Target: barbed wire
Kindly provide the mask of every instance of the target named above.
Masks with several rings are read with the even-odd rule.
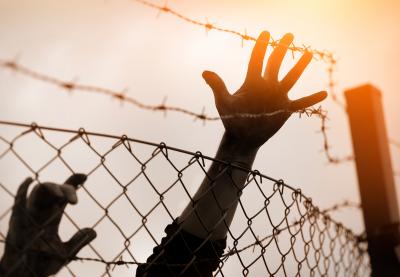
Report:
[[[238,118],[242,117],[247,118],[253,118],[273,116],[280,113],[286,113],[293,112],[284,109],[266,113],[256,114],[242,113],[230,114],[222,116],[210,116],[205,114],[204,107],[201,113],[197,113],[181,107],[167,105],[164,98],[162,103],[154,105],[145,104],[134,98],[124,94],[124,92],[114,90],[107,88],[91,85],[80,84],[76,82],[66,81],[56,77],[48,75],[30,68],[11,60],[0,60],[0,67],[5,68],[33,79],[39,81],[53,85],[70,92],[75,91],[89,92],[93,93],[102,94],[133,105],[141,109],[153,111],[167,112],[170,111],[181,113],[203,121],[214,121],[222,119]],[[311,108],[302,109],[295,112],[301,115],[303,114],[309,117],[314,115],[323,116],[327,113],[320,108],[315,108],[311,107]]]
[[[0,66],[22,74],[37,80],[52,84],[68,91],[80,91],[91,92],[110,96],[115,99],[131,104],[139,108],[147,110],[165,112],[172,111],[181,113],[203,121],[212,121],[225,118],[248,117],[265,117],[288,112],[287,110],[281,110],[270,113],[256,114],[234,114],[222,116],[210,116],[206,114],[204,109],[199,113],[180,107],[166,105],[165,97],[159,105],[151,105],[145,104],[137,99],[126,95],[125,90],[119,91],[93,85],[87,85],[79,84],[75,82],[62,80],[56,77],[47,75],[24,66],[12,60],[0,60]],[[244,41],[256,41],[255,37],[250,36],[246,33],[242,33],[231,29],[222,28],[208,22],[203,22],[195,20],[187,16],[172,9],[166,5],[162,6],[143,0],[131,0],[140,3],[148,7],[156,9],[160,12],[164,12],[169,13],[189,23],[203,27],[208,31],[213,30],[232,34],[240,37]],[[334,91],[335,83],[333,76],[337,62],[332,53],[326,50],[317,50],[305,45],[301,47],[292,44],[289,48],[294,58],[294,52],[304,53],[306,51],[313,53],[315,57],[328,63],[329,89],[332,100],[346,112],[344,103],[339,100]],[[320,129],[323,139],[323,148],[327,161],[332,164],[337,164],[354,160],[353,155],[348,155],[341,157],[334,156],[331,152],[327,131],[327,113],[319,108],[309,108],[296,111],[300,116],[304,114],[308,116],[317,115],[321,120],[321,125]],[[279,43],[272,38],[268,45],[274,47]]]
[[[107,232],[107,238],[113,237],[113,242],[121,241],[123,250],[115,250],[110,254],[99,250],[93,242],[89,246],[94,256],[74,258],[75,262],[65,270],[75,277],[73,267],[77,271],[76,262],[92,261],[104,265],[104,272],[101,276],[110,276],[117,265],[140,265],[144,264],[132,247],[134,238],[142,231],[150,237],[150,244],[157,245],[161,234],[150,222],[157,220],[154,214],[164,211],[169,219],[174,220],[178,214],[174,210],[173,206],[176,201],[167,201],[175,188],[182,187],[189,201],[196,205],[189,190],[187,175],[195,170],[207,177],[207,163],[214,162],[221,165],[223,174],[229,174],[233,169],[246,172],[248,176],[246,183],[238,196],[239,204],[237,213],[241,213],[242,220],[230,227],[228,234],[228,250],[220,257],[218,269],[213,276],[225,276],[226,272],[224,266],[237,264],[242,267],[243,275],[261,271],[270,276],[279,275],[304,275],[364,276],[370,272],[366,243],[345,226],[330,217],[329,212],[352,206],[353,202],[345,201],[321,211],[301,190],[296,189],[282,181],[263,174],[256,170],[251,170],[195,152],[168,146],[163,143],[154,143],[121,136],[90,132],[83,129],[74,130],[41,126],[34,123],[30,124],[0,121],[0,166],[5,166],[4,161],[14,160],[30,172],[39,183],[44,173],[50,170],[56,174],[66,171],[73,173],[80,169],[68,159],[68,153],[77,143],[86,149],[79,149],[79,160],[92,159],[91,165],[85,173],[88,177],[89,183],[82,186],[81,191],[94,206],[90,211],[93,223],[91,227],[99,232],[105,222],[114,226],[113,233]],[[92,190],[90,179],[100,171],[114,179],[115,186],[122,192],[112,193],[112,187]],[[127,217],[128,210],[139,217],[136,223],[130,219],[128,223],[137,226],[128,229],[113,211],[113,207],[123,199],[129,200],[121,208]],[[139,185],[143,188],[148,187],[153,191],[153,196],[140,193],[140,197],[151,203],[146,209],[128,192]],[[37,158],[49,157],[38,163],[29,160],[26,151],[39,151],[33,146],[36,140],[48,148],[49,156],[42,147]],[[123,159],[120,164],[129,165],[129,178],[123,178],[117,167],[112,167],[117,150]],[[3,200],[14,197],[12,185],[0,182],[0,190]],[[84,222],[78,221],[80,214],[74,216],[65,211],[64,217],[75,229],[80,229]],[[109,188],[110,199],[105,202],[99,199],[99,192]],[[163,181],[170,180],[164,185],[158,183],[152,173],[163,176]],[[22,170],[11,171],[2,169],[3,175],[12,174],[24,174]],[[11,207],[0,214],[0,223],[10,213]],[[185,265],[207,262],[209,260],[198,258]],[[159,263],[163,265],[182,268],[182,263]],[[106,149],[97,139],[108,140]],[[143,155],[140,147],[148,147],[147,155]],[[160,167],[151,172],[152,164],[156,164]],[[251,201],[245,201],[249,190]],[[146,264],[157,265],[157,260]],[[166,170],[177,177],[171,178]],[[60,135],[65,136],[60,145]],[[106,259],[106,254],[115,258]],[[69,153],[76,158],[76,152]],[[105,180],[104,176],[99,176],[100,180]],[[94,209],[102,211],[99,215]],[[182,158],[184,162],[180,162],[178,157]],[[104,242],[101,236],[97,239]],[[6,237],[0,232],[1,238]]]
[[[107,95],[122,102],[127,102],[139,108],[147,110],[164,112],[171,111],[178,112],[202,120],[203,122],[208,121],[218,120],[222,118],[249,117],[258,117],[271,116],[280,113],[286,113],[286,110],[280,110],[272,113],[256,114],[234,114],[220,117],[218,116],[209,116],[205,114],[204,107],[201,113],[191,111],[181,107],[166,105],[165,98],[161,104],[155,105],[151,105],[145,104],[134,98],[126,95],[124,90],[118,91],[92,85],[84,85],[69,81],[65,81],[52,76],[47,75],[26,67],[11,60],[0,60],[0,66],[4,67],[38,80],[52,84],[69,91],[77,90]],[[219,27],[208,22],[203,22],[195,20],[172,9],[166,5],[162,6],[143,0],[131,0],[158,10],[160,12],[164,12],[169,13],[189,23],[206,28],[207,31],[212,30],[228,33],[238,36],[244,41],[256,41],[255,37],[250,36],[246,33],[242,33],[234,30]],[[328,69],[329,82],[328,83],[330,94],[334,102],[342,108],[342,110],[346,111],[344,103],[337,97],[334,91],[335,83],[333,76],[337,62],[332,53],[326,50],[320,50],[312,49],[308,46],[299,47],[292,44],[289,49],[294,57],[294,52],[304,53],[306,51],[312,52],[317,57],[329,64]],[[329,163],[336,164],[354,160],[353,155],[348,155],[341,157],[334,156],[331,152],[327,132],[327,119],[326,112],[322,113],[321,109],[310,108],[297,111],[298,115],[306,114],[307,116],[318,115],[321,119],[321,125],[320,130],[323,137],[323,149],[326,157]],[[273,39],[268,43],[273,47],[277,46],[277,41]]]
[[[239,37],[243,41],[256,41],[258,38],[251,36],[246,33],[242,33],[234,30],[220,27],[210,23],[211,22],[202,22],[191,18],[170,8],[166,4],[162,6],[143,0],[131,0],[134,2],[140,3],[146,6],[157,10],[161,12],[169,13],[187,22],[204,28],[208,31],[214,30],[226,33],[232,34]],[[332,53],[326,50],[320,51],[322,50],[313,49],[309,46],[304,45],[301,47],[292,44],[288,49],[294,54],[294,52],[298,52],[303,53],[306,51],[313,53],[319,59],[329,63],[337,63]],[[279,41],[271,38],[268,45],[275,47],[278,45]]]
[[[321,122],[320,131],[322,135],[323,139],[323,148],[325,156],[329,163],[335,164],[339,164],[345,162],[351,161],[355,160],[353,155],[348,155],[341,157],[336,157],[331,154],[331,148],[329,144],[328,136],[327,131],[327,120],[328,120],[327,116],[323,116],[322,118],[321,116]]]
[[[157,17],[162,13],[168,13],[182,20],[187,23],[202,27],[208,32],[214,30],[220,32],[231,34],[240,38],[243,47],[244,41],[256,41],[257,38],[246,33],[248,31],[242,32],[227,28],[223,28],[207,21],[202,21],[196,20],[177,11],[168,6],[166,2],[164,5],[158,5],[149,1],[143,0],[131,0],[131,1],[139,3],[147,7],[154,9],[158,11]],[[328,64],[327,70],[328,76],[328,84],[330,95],[333,101],[338,105],[344,108],[344,103],[336,96],[335,89],[336,83],[334,79],[334,74],[337,63],[337,59],[334,57],[333,53],[327,50],[320,50],[311,48],[311,46],[307,46],[303,44],[302,46],[296,46],[293,42],[288,48],[292,53],[294,59],[294,52],[304,53],[305,51],[312,52],[314,59],[322,60]],[[274,48],[278,45],[279,41],[274,39],[275,38],[270,37],[269,45]]]
[[[184,108],[166,105],[165,98],[161,104],[155,105],[151,105],[145,104],[136,99],[125,94],[125,91],[119,91],[97,86],[80,84],[72,81],[66,81],[56,77],[48,75],[22,65],[12,60],[0,60],[0,66],[21,74],[36,80],[51,84],[70,92],[75,91],[90,92],[105,95],[123,102],[131,104],[141,109],[153,111],[167,112],[170,111],[178,112],[198,119],[210,121],[218,120],[220,117],[212,117],[205,114],[204,111],[200,113],[193,112]]]
[[[158,5],[146,0],[130,0],[154,9],[158,11],[157,18],[162,13],[168,13],[184,21],[185,22],[205,28],[206,32],[213,30],[234,35],[241,39],[242,47],[244,41],[257,41],[256,37],[248,35],[247,31],[243,32],[236,31],[232,29],[220,27],[207,21],[203,22],[192,18],[173,9],[165,3],[164,5]],[[300,47],[292,43],[288,49],[292,52],[292,56],[294,57],[294,52],[304,53],[306,51],[313,53],[315,59],[321,60],[327,63],[328,82],[329,94],[334,103],[342,109],[346,114],[347,112],[346,107],[336,94],[335,89],[337,82],[335,81],[334,74],[338,62],[333,53],[327,50],[321,50],[313,49],[309,46],[303,45]],[[328,143],[327,133],[325,131],[326,124],[322,118],[321,126],[321,130],[324,137],[324,150],[328,161],[335,164],[354,160],[354,156],[349,155],[338,158],[331,155]],[[275,48],[278,44],[278,40],[271,38],[269,45]],[[390,139],[390,143],[400,149],[400,143]],[[394,173],[397,175],[400,173],[396,172]]]
[[[51,76],[28,67],[16,62],[15,60],[0,60],[0,67],[31,78],[35,80],[50,84],[58,87],[69,92],[75,91],[79,91],[105,95],[126,103],[131,104],[141,109],[164,113],[171,111],[180,113],[187,115],[204,122],[209,121],[215,121],[220,119],[242,117],[266,117],[275,115],[279,113],[286,113],[291,111],[284,110],[280,110],[268,113],[254,114],[233,114],[221,116],[210,116],[205,114],[204,107],[201,113],[197,113],[181,107],[167,105],[165,100],[160,104],[153,105],[145,104],[134,98],[127,95],[123,92],[93,85],[80,84],[75,82],[63,80],[54,76]],[[312,107],[296,111],[300,118],[303,114],[308,117],[315,116],[319,117],[321,121],[320,133],[322,133],[323,141],[323,148],[326,157],[329,163],[336,164],[352,160],[352,156],[347,156],[339,158],[331,154],[327,131],[327,123],[328,119],[327,112],[320,107],[316,108]]]
[[[344,209],[353,208],[357,209],[361,209],[361,204],[359,203],[348,200],[343,200],[345,201],[340,202],[322,210],[323,213],[329,213],[338,211]]]
[[[222,116],[207,116],[204,109],[199,113],[180,107],[166,105],[165,98],[161,104],[157,105],[151,105],[145,104],[134,98],[126,95],[124,91],[116,91],[109,89],[91,85],[82,85],[74,82],[61,80],[55,77],[46,75],[21,65],[11,60],[0,60],[0,66],[10,69],[35,79],[55,85],[69,91],[76,90],[91,92],[107,95],[122,102],[127,102],[139,108],[152,111],[159,111],[163,112],[172,111],[181,113],[203,121],[209,121],[218,120],[222,118],[249,117],[260,117],[271,116],[280,113],[285,113],[289,111],[284,110],[276,111],[272,113],[256,114],[237,114]],[[202,22],[191,18],[170,8],[166,4],[162,6],[143,0],[132,0],[146,6],[162,12],[170,13],[188,23],[203,27],[208,31],[213,30],[232,34],[241,38],[242,42],[247,41],[256,41],[256,38],[247,34],[247,32],[243,33],[230,29],[220,27],[208,22]],[[342,107],[345,105],[339,100],[334,91],[335,83],[333,76],[337,62],[332,53],[326,50],[318,50],[304,45],[301,47],[297,46],[292,43],[289,49],[292,53],[293,58],[295,52],[303,53],[306,51],[313,53],[315,59],[318,59],[328,63],[328,68],[327,70],[329,78],[328,86],[333,101]],[[323,148],[326,157],[329,163],[336,164],[352,160],[352,156],[336,157],[331,154],[330,147],[326,130],[326,123],[327,119],[326,112],[323,113],[321,109],[309,108],[296,111],[300,116],[304,114],[308,116],[316,115],[321,118],[321,126],[320,130],[323,135]],[[271,37],[269,45],[276,48],[278,41]]]

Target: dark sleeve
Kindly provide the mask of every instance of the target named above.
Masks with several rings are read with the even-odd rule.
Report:
[[[205,240],[180,229],[176,219],[172,224],[168,225],[165,229],[166,236],[162,239],[160,244],[154,248],[151,256],[147,259],[146,263],[139,265],[136,272],[136,277],[171,276],[188,276],[192,277],[201,276],[212,276],[212,272],[218,268],[219,260],[223,253],[226,246],[226,239],[213,241]]]

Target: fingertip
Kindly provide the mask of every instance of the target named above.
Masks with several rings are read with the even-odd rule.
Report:
[[[65,243],[66,248],[69,254],[70,255],[74,256],[84,247],[92,241],[97,237],[97,234],[93,229],[89,228],[84,228],[77,231],[70,240]]]
[[[291,101],[290,108],[292,111],[296,111],[302,109],[310,107],[324,100],[327,96],[327,92],[325,91],[321,91],[311,95],[295,100]]]
[[[202,75],[207,84],[211,86],[212,87],[216,84],[218,80],[218,76],[215,72],[209,71],[204,71]]]
[[[270,33],[267,31],[265,30],[261,32],[258,38],[258,40],[265,40],[269,38],[270,37]]]
[[[310,51],[306,50],[304,53],[304,57],[305,56],[307,60],[311,60],[313,57],[313,53]]]
[[[29,178],[26,178],[23,182],[20,187],[21,190],[27,190],[30,185],[33,181],[34,179],[31,177],[27,177]]]
[[[87,228],[88,232],[87,230],[88,236],[90,241],[94,240],[97,236],[97,234],[95,230],[90,228]]]
[[[327,92],[326,91],[322,91],[315,93],[307,97],[304,98],[309,100],[309,104],[308,106],[314,105],[324,100],[327,96]]]
[[[257,40],[257,44],[258,43],[266,47],[268,45],[270,37],[270,35],[268,31],[263,31],[259,36]]]
[[[97,234],[95,230],[91,228],[84,228],[80,230],[77,232],[81,234],[79,235],[82,236],[82,240],[83,240],[85,244],[89,243],[97,237]]]
[[[214,72],[208,71],[204,71],[202,75],[205,81],[206,82],[213,92],[214,96],[219,98],[221,96],[228,94],[226,87],[222,79]]]
[[[29,177],[27,178],[26,178],[18,188],[15,200],[16,204],[20,204],[24,205],[25,204],[27,195],[28,189],[30,185],[33,181],[33,178]]]
[[[97,234],[95,230],[91,228],[85,228],[81,230],[82,234],[82,238],[81,245],[83,247],[88,244],[92,242],[97,236]]]
[[[327,98],[328,94],[327,91],[322,91],[318,93],[320,95],[321,99],[321,101]]]
[[[210,76],[212,73],[213,72],[209,71],[205,70],[207,71],[203,71],[202,76],[206,81]]]
[[[78,188],[81,185],[87,180],[87,175],[85,174],[80,173],[76,173],[72,175],[65,181],[65,185],[66,184],[72,185],[74,188]]]
[[[31,177],[29,177],[25,179],[24,183],[29,183],[29,184],[33,182],[34,179]]]
[[[292,43],[294,39],[294,35],[291,33],[286,33],[279,42],[280,45],[288,46]]]
[[[283,38],[286,40],[293,40],[294,39],[294,35],[293,34],[289,32],[290,33],[286,33]]]

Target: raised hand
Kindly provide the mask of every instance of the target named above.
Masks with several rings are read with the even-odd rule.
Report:
[[[322,91],[303,98],[292,101],[288,97],[288,93],[312,59],[312,53],[306,51],[297,63],[282,80],[278,80],[278,75],[281,64],[288,49],[293,40],[293,34],[287,34],[280,40],[278,45],[271,54],[265,68],[264,73],[262,73],[264,58],[270,37],[269,32],[262,32],[257,40],[252,52],[248,67],[247,75],[243,84],[239,90],[232,95],[228,91],[223,81],[216,73],[208,71],[203,72],[203,77],[212,90],[214,94],[216,106],[226,130],[226,135],[235,142],[243,144],[242,147],[248,147],[251,149],[257,149],[277,132],[283,125],[290,116],[292,112],[309,107],[321,101],[326,98],[327,93]]]
[[[6,276],[48,276],[56,273],[74,257],[82,248],[93,240],[96,236],[95,231],[88,228],[79,230],[68,242],[62,242],[58,234],[59,225],[65,208],[68,203],[73,204],[77,203],[76,188],[85,182],[86,176],[82,174],[73,174],[63,185],[59,185],[52,183],[40,183],[34,187],[28,198],[27,197],[28,186],[34,181],[30,178],[26,179],[20,186],[16,195],[9,226],[4,255],[1,261],[1,269]]]

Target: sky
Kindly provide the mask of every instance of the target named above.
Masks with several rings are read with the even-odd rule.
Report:
[[[207,114],[216,115],[211,91],[200,76],[205,69],[215,71],[222,77],[232,94],[243,82],[253,42],[242,42],[238,37],[214,31],[206,32],[203,28],[189,24],[168,14],[163,14],[133,1],[123,0],[54,1],[0,0],[0,59],[16,59],[19,63],[43,73],[66,80],[120,90],[144,103],[159,104],[166,97],[166,103],[199,112],[204,108]],[[343,100],[343,91],[369,82],[381,91],[389,138],[400,141],[398,74],[400,35],[398,29],[400,18],[400,1],[305,0],[299,1],[189,1],[169,0],[168,6],[192,18],[257,36],[260,31],[268,30],[275,39],[287,32],[294,33],[296,45],[310,45],[314,48],[331,50],[338,59],[335,75],[336,92]],[[87,130],[118,135],[125,134],[132,137],[158,143],[162,141],[172,146],[213,156],[223,133],[222,123],[194,121],[191,117],[171,112],[166,115],[144,111],[106,96],[80,92],[68,93],[51,85],[0,69],[0,120],[29,123],[34,121],[41,125],[73,129],[83,127]],[[322,151],[323,140],[319,130],[319,118],[298,118],[294,115],[275,136],[262,147],[253,166],[267,175],[284,180],[314,199],[314,203],[323,208],[346,199],[359,202],[356,171],[353,161],[337,165],[328,164]],[[343,156],[352,152],[351,138],[346,114],[329,99],[320,104],[329,114],[329,141],[334,155]],[[289,95],[293,99],[328,88],[327,65],[320,61],[313,61]],[[357,233],[363,230],[362,214],[356,209],[333,215]],[[400,171],[400,150],[391,147],[394,168]],[[296,62],[288,54],[280,77]],[[21,180],[20,173],[11,170],[5,174],[13,180]]]

